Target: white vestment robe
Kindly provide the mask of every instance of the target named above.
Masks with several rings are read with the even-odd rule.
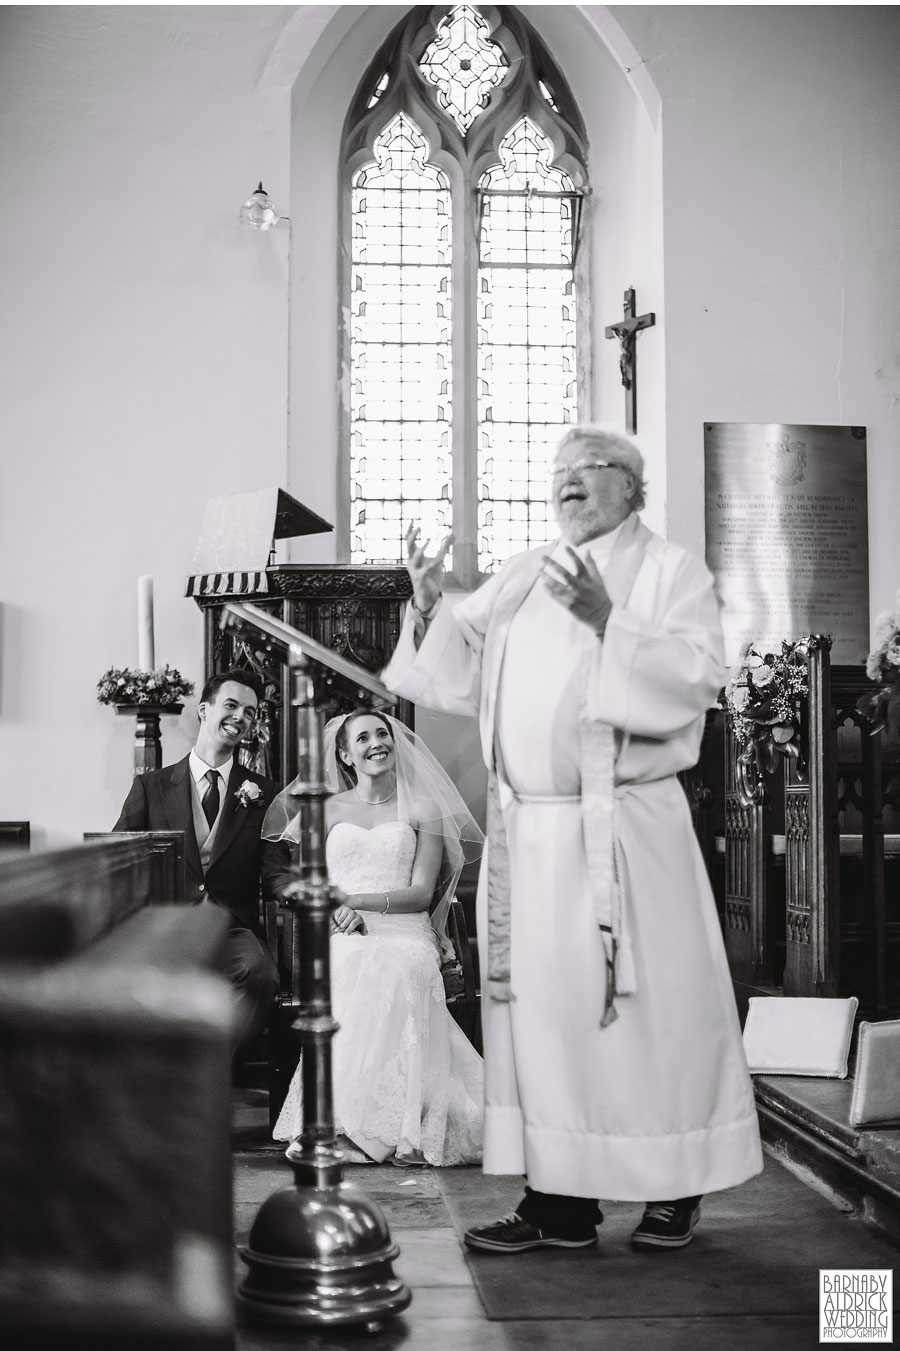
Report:
[[[485,1054],[485,1173],[525,1174],[531,1187],[543,1192],[623,1201],[648,1201],[701,1194],[739,1184],[763,1168],[757,1119],[718,917],[684,793],[675,775],[696,763],[707,708],[713,703],[722,678],[721,630],[711,576],[700,559],[646,531],[644,551],[625,603],[614,603],[602,642],[542,587],[533,555],[519,555],[455,608],[442,601],[417,651],[411,609],[384,679],[394,691],[434,709],[479,714],[486,764],[498,763],[509,862],[511,1002],[482,1001]],[[615,875],[634,966],[634,991],[616,998],[617,1020],[601,1028],[606,992],[606,955],[598,925],[585,840],[607,826],[611,811]],[[611,804],[582,796],[583,729],[601,723],[614,729],[614,783]],[[524,566],[536,579],[501,625],[498,602]],[[487,972],[487,860],[479,883],[478,926],[482,973]],[[604,575],[613,545],[624,555],[619,530],[586,545]],[[620,528],[626,541],[636,540],[636,517]]]

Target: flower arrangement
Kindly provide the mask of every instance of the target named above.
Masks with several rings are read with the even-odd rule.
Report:
[[[97,685],[98,702],[110,705],[147,705],[172,706],[193,693],[194,685],[183,677],[179,671],[166,665],[163,669],[148,671],[127,668],[121,669],[111,668],[102,675]]]
[[[876,645],[869,654],[866,665],[866,674],[871,681],[881,683],[881,688],[857,700],[857,710],[871,721],[873,735],[886,727],[892,739],[900,737],[900,591],[898,591],[892,609],[881,613],[876,620],[874,638]]]
[[[792,642],[782,641],[780,653],[760,653],[749,643],[745,644],[724,691],[725,706],[731,715],[735,737],[742,747],[740,761],[747,766],[754,764],[761,773],[774,773],[779,757],[801,759],[800,728],[797,700],[808,692],[808,674],[807,661],[809,638]]]

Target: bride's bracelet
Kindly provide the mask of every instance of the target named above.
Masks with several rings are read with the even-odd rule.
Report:
[[[390,898],[388,892],[384,892],[385,905],[382,914],[387,914],[389,910],[390,904]]]

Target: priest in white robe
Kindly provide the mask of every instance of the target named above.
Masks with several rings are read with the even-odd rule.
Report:
[[[468,1231],[469,1247],[514,1253],[540,1246],[582,1247],[597,1242],[598,1198],[646,1203],[631,1244],[638,1248],[670,1249],[690,1243],[703,1194],[741,1183],[762,1169],[757,1119],[717,913],[677,772],[696,764],[707,709],[714,703],[724,670],[719,615],[710,572],[699,559],[647,530],[637,514],[644,501],[643,459],[632,437],[584,424],[565,433],[553,464],[552,497],[561,534],[559,542],[518,555],[457,606],[441,599],[440,582],[449,538],[430,559],[412,527],[406,538],[414,594],[385,682],[397,693],[435,709],[479,715],[488,780],[488,850],[478,895],[486,1077],[484,1172],[526,1175],[526,1193],[513,1215]]]

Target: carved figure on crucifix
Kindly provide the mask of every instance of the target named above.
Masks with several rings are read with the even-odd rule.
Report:
[[[610,325],[611,332],[619,337],[621,347],[619,363],[622,385],[628,391],[632,386],[632,375],[634,367],[635,343],[635,332],[626,330],[623,324]]]
[[[655,313],[649,312],[640,316],[635,315],[635,288],[629,288],[625,291],[623,303],[624,315],[622,320],[605,327],[605,337],[618,339],[620,343],[619,365],[622,383],[626,393],[626,428],[631,434],[637,431],[636,402],[636,339],[638,332],[655,324]]]

